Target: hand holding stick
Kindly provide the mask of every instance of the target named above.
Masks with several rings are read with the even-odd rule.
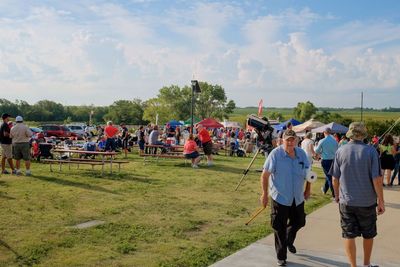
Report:
[[[245,223],[245,225],[247,225],[257,217],[266,207],[260,207],[254,214],[250,219],[250,220]]]

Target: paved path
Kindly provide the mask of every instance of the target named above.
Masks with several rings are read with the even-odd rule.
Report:
[[[292,254],[288,252],[287,266],[300,267],[312,267],[316,266],[335,267],[348,266],[344,250],[339,220],[338,205],[335,203],[331,203],[307,216],[307,222],[305,227],[299,231],[295,244],[297,250],[297,254]],[[378,217],[378,236],[376,237],[372,256],[372,263],[377,264],[381,267],[400,267],[400,186],[385,189],[384,194],[386,205],[386,213]],[[270,235],[256,242],[228,257],[210,266],[213,267],[263,267],[276,266],[276,258],[273,235]],[[358,265],[362,267],[362,238],[357,238]]]

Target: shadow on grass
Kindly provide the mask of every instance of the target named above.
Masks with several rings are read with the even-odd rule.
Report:
[[[207,163],[201,162],[200,162],[199,166],[199,170],[208,170],[217,172],[221,172],[225,173],[228,172],[240,175],[244,173],[243,172],[246,168],[247,167],[242,168],[238,168],[229,166],[214,162],[214,165],[212,166],[207,166]],[[177,167],[187,168],[189,170],[193,168],[189,165],[182,163],[178,164],[173,165]],[[255,171],[252,167],[250,171]],[[163,165],[159,164],[159,166],[164,166],[164,163]]]
[[[143,176],[133,175],[129,173],[119,173],[119,172],[111,174],[109,173],[102,176],[100,175],[98,175],[93,176],[93,173],[87,172],[87,174],[90,174],[94,177],[92,178],[101,179],[111,180],[120,181],[131,181],[150,184],[157,182],[160,179],[150,178],[147,176]]]
[[[14,200],[16,198],[12,197],[6,195],[2,192],[0,192],[0,198],[2,198],[10,200]]]
[[[21,255],[16,251],[9,245],[4,241],[1,238],[0,241],[0,246],[1,246],[7,249],[15,255],[17,261],[21,264],[27,266],[31,266],[23,256]]]
[[[84,189],[91,190],[108,193],[115,194],[119,194],[112,191],[99,186],[87,184],[85,183],[77,182],[66,180],[61,179],[53,177],[42,176],[38,175],[33,175],[35,176],[31,176],[32,178],[47,182],[51,182],[56,184],[69,186],[78,187]]]

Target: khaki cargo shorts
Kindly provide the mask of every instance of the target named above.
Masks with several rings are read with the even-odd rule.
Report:
[[[3,157],[11,159],[12,157],[12,145],[10,144],[1,144],[2,151],[2,155]]]

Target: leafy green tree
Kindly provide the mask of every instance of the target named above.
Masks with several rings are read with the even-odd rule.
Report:
[[[138,125],[144,123],[142,119],[143,117],[144,109],[142,101],[139,99],[135,99],[131,101],[129,100],[121,100],[115,101],[109,108],[109,112],[103,117],[107,120],[111,120],[115,123],[119,123],[123,122],[129,124],[133,124]]]
[[[314,104],[309,101],[305,102],[301,102],[296,105],[298,106],[294,108],[293,114],[295,118],[296,119],[302,121],[306,121],[312,118],[312,116],[316,113],[318,109],[314,106]]]
[[[227,99],[224,88],[219,85],[211,85],[205,82],[200,82],[201,93],[196,94],[196,115],[202,118],[206,118],[210,117],[217,118],[221,120],[224,118],[229,118],[229,114],[233,112],[234,107],[236,107],[234,101],[230,100],[227,104]]]
[[[320,112],[322,113],[318,113],[313,117],[317,120],[326,124],[331,122],[331,116],[330,112],[324,110],[324,111]]]
[[[278,112],[274,112],[276,111],[272,112],[268,115],[269,120],[270,119],[275,120],[279,120],[283,119],[283,117],[282,113]]]
[[[365,123],[369,136],[370,137],[374,135],[380,136],[387,132],[389,128],[390,130],[390,134],[395,135],[399,135],[400,133],[400,126],[398,123],[395,127],[391,127],[395,124],[395,120],[376,121],[378,120],[367,120]]]
[[[22,115],[22,113],[20,113],[20,111],[17,105],[6,99],[0,99],[0,114],[5,113],[7,113],[15,117],[18,115]]]
[[[144,102],[144,110],[143,119],[147,121],[152,123],[156,123],[156,118],[158,115],[158,123],[159,125],[164,124],[169,121],[169,120],[171,116],[168,109],[163,106],[158,98],[152,98]]]

